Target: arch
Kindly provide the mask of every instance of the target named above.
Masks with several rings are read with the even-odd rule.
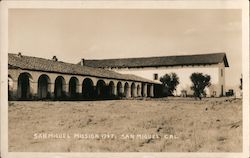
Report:
[[[43,74],[39,76],[38,81],[38,91],[37,95],[38,93],[38,98],[41,99],[46,99],[50,97],[50,93],[49,84],[51,83],[50,79],[47,75]]]
[[[82,94],[84,99],[89,99],[94,97],[94,88],[93,84],[94,85],[92,80],[90,78],[86,78],[83,80],[82,87]]]
[[[107,94],[106,88],[106,84],[103,80],[99,80],[97,81],[96,90],[96,97],[99,98],[104,98]]]
[[[69,97],[72,99],[76,99],[78,97],[78,93],[79,89],[78,90],[79,80],[75,77],[71,77],[69,83]]]
[[[141,89],[140,85],[137,85],[137,96],[141,96]]]
[[[29,73],[25,72],[23,73],[21,73],[18,78],[18,98],[24,100],[31,99],[31,90],[30,81],[32,78],[32,77]]]
[[[110,81],[108,86],[108,90],[109,94],[108,92],[109,97],[114,97],[115,95],[115,85],[113,81]]]
[[[127,99],[130,95],[129,86],[130,85],[126,82],[124,86],[124,94]]]
[[[136,93],[136,86],[134,82],[131,84],[131,95],[132,97],[136,97],[137,96]]]
[[[13,79],[9,74],[8,77],[8,98],[11,99],[12,99],[13,95],[13,83],[14,85]]]
[[[123,89],[122,84],[123,83],[119,82],[117,84],[117,95],[120,97],[124,96],[123,95]]]
[[[65,80],[62,76],[58,76],[55,81],[55,87],[54,89],[55,99],[65,99],[66,95],[65,92],[66,88],[66,84]]]

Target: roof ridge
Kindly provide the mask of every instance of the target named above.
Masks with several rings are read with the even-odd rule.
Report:
[[[204,56],[208,55],[212,55],[227,54],[224,52],[217,52],[219,53],[214,53],[198,54],[192,54],[178,55],[180,54],[176,55],[162,56],[155,56],[141,57],[137,57],[121,58],[114,58],[98,59],[85,59],[85,61],[94,61],[109,60],[113,60],[128,59],[141,59],[156,58],[171,57],[182,57],[186,56],[184,57],[191,56],[201,56],[205,55]]]
[[[197,54],[176,55],[166,56],[142,57],[140,59],[139,57],[133,58],[125,58],[109,59],[83,60],[86,62],[85,65],[96,67],[104,68],[107,67],[115,67],[119,68],[120,67],[124,68],[127,67],[131,68],[140,67],[148,67],[157,66],[155,67],[164,66],[172,66],[187,65],[191,65],[198,64],[196,65],[205,64],[217,64],[224,61],[225,66],[229,68],[227,59],[226,54],[225,52],[220,52],[218,53]]]

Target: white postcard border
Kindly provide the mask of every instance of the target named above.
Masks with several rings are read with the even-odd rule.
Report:
[[[14,158],[25,158],[30,157],[39,158],[52,157],[56,158],[71,157],[111,157],[133,157],[154,158],[169,157],[173,158],[182,157],[192,157],[196,158],[201,157],[218,157],[224,158],[228,157],[241,158],[249,157],[249,23],[248,19],[249,15],[248,0],[220,0],[210,1],[205,1],[3,1],[0,3],[1,7],[1,46],[1,73],[0,77],[1,81],[1,93],[0,97],[1,103],[1,153],[3,158],[9,157]],[[242,9],[242,50],[243,88],[243,153],[176,153],[168,152],[164,153],[150,152],[135,153],[131,152],[116,153],[97,153],[93,152],[71,153],[51,153],[29,152],[8,152],[8,103],[7,99],[8,97],[7,84],[8,66],[7,68],[8,60],[8,10],[16,8],[27,8],[39,9],[43,8],[60,9],[129,9]]]

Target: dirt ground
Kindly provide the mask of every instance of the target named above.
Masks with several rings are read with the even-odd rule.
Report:
[[[9,151],[42,152],[144,152],[242,152],[242,100],[230,98],[207,98],[201,101],[195,100],[192,98],[165,98],[163,99],[154,99],[122,100],[100,101],[49,102],[41,101],[24,102],[24,101],[9,102]]]

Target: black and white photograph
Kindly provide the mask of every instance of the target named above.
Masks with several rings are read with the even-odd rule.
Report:
[[[21,152],[92,153],[168,153],[172,152],[199,153],[243,153],[243,95],[244,75],[248,75],[243,72],[242,25],[242,9],[167,9],[141,9],[132,8],[128,9],[110,8],[101,9],[89,8],[10,8],[8,12],[8,71],[8,152]]]

